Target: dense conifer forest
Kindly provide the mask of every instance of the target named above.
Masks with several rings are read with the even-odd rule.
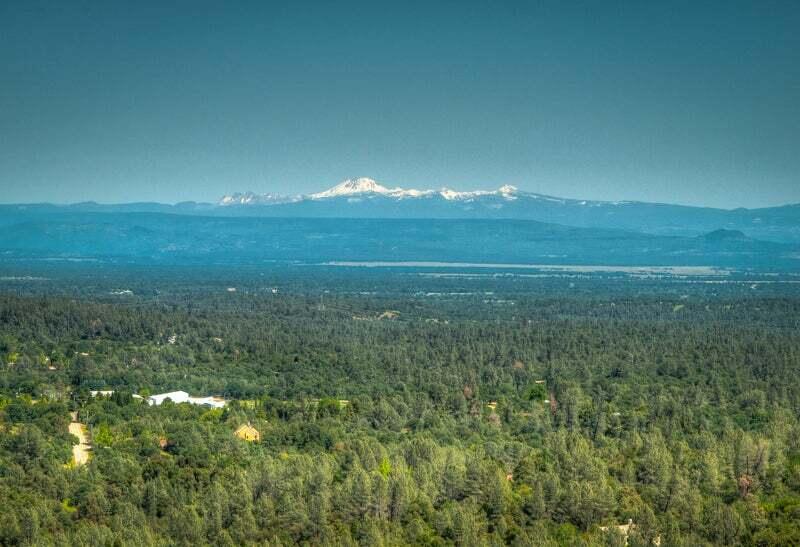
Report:
[[[628,545],[800,545],[800,296],[793,282],[606,276],[426,275],[404,271],[347,273],[309,269],[197,273],[66,266],[54,280],[52,269],[30,277],[8,270],[0,290],[0,545],[625,545],[626,537],[616,526],[630,522]],[[176,390],[228,399],[224,410],[173,402],[151,407],[141,397]],[[92,444],[88,464],[76,465],[72,459],[71,411],[85,427]],[[234,432],[249,423],[261,437],[253,442],[239,439]],[[91,390],[113,390],[113,395],[92,397]]]

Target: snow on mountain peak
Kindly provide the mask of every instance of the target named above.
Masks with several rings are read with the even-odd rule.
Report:
[[[232,195],[227,195],[222,198],[219,203],[221,205],[248,204],[252,203],[253,201],[257,200],[257,196],[253,192],[247,191],[248,192],[241,193],[237,192]]]
[[[245,205],[268,205],[297,202],[301,200],[302,196],[285,196],[271,193],[257,194],[251,191],[248,191],[243,193],[237,192],[231,195],[225,195],[219,200],[218,205],[222,206]]]
[[[506,184],[500,187],[497,192],[501,196],[506,200],[512,201],[517,199],[517,195],[518,190],[516,186]]]
[[[345,180],[329,189],[304,196],[281,196],[273,194],[263,194],[259,195],[252,192],[241,193],[225,196],[219,201],[219,205],[275,204],[299,201],[306,199],[316,200],[340,197],[359,198],[366,194],[375,194],[397,199],[428,197],[437,195],[449,201],[466,201],[483,196],[498,196],[508,200],[517,200],[518,189],[510,185],[505,185],[495,190],[459,191],[444,187],[439,190],[426,190],[395,188],[387,188],[373,179],[366,177],[360,177]]]
[[[455,190],[445,187],[444,187],[438,192],[442,197],[447,200],[460,200],[469,199],[480,195],[484,195],[490,192],[485,191],[459,191]]]
[[[317,199],[367,193],[388,194],[393,191],[381,185],[374,180],[366,177],[359,177],[361,178],[348,179],[333,187],[327,190],[309,195],[312,199]]]
[[[446,187],[441,189],[439,193],[445,200],[469,200],[477,197],[484,196],[498,195],[506,199],[512,200],[516,198],[515,194],[519,191],[516,187],[509,185],[504,185],[495,191],[485,190],[463,191],[456,191]]]
[[[499,193],[504,195],[509,194],[513,194],[517,192],[518,192],[518,188],[512,185],[502,185],[498,190]]]

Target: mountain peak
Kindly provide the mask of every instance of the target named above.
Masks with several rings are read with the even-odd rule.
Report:
[[[224,196],[218,201],[217,205],[222,206],[251,205],[268,205],[297,202],[301,200],[302,196],[285,196],[271,193],[257,194],[251,191],[245,192],[237,192],[233,194]]]
[[[470,200],[484,196],[499,196],[509,200],[514,200],[518,191],[517,187],[510,185],[505,185],[493,191],[489,190],[457,191],[446,187],[441,189],[438,193],[446,200]]]
[[[220,205],[245,204],[251,203],[257,199],[257,197],[251,190],[246,192],[237,192],[231,195],[227,195],[222,198],[219,202]]]
[[[509,194],[513,194],[518,192],[518,188],[512,185],[507,184],[500,187],[498,190],[499,193],[504,195]]]
[[[315,200],[341,197],[358,196],[366,194],[375,194],[396,199],[418,198],[438,196],[449,201],[469,201],[484,196],[499,196],[509,201],[516,200],[519,195],[519,190],[514,186],[506,184],[495,190],[485,190],[459,191],[448,188],[442,188],[438,190],[424,190],[396,188],[387,188],[373,179],[365,177],[347,179],[332,187],[323,191],[303,196],[281,196],[273,194],[258,195],[251,192],[239,193],[223,197],[217,204],[224,206],[229,205],[274,204],[298,201],[305,199]]]
[[[316,199],[357,194],[370,193],[388,194],[392,191],[370,178],[364,177],[358,177],[360,178],[348,179],[329,189],[324,191],[312,194],[310,197]]]

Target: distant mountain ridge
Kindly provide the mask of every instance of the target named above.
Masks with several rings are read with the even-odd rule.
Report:
[[[225,196],[215,204],[190,202],[171,205],[148,203],[109,205],[86,203],[67,206],[39,205],[0,206],[0,259],[89,259],[165,263],[259,263],[265,261],[444,261],[459,262],[711,266],[786,271],[800,271],[800,206],[750,210],[728,210],[635,202],[611,202],[565,199],[526,192],[507,184],[494,190],[412,189],[392,188],[363,177],[344,181],[326,190],[306,195],[237,193]]]
[[[659,236],[614,229],[587,229],[523,220],[485,219],[355,219],[329,218],[215,217],[153,213],[110,213],[64,212],[50,215],[23,218],[0,228],[0,267],[6,261],[85,260],[122,263],[187,264],[262,264],[278,261],[309,264],[336,261],[417,261],[471,263],[656,266],[704,266],[767,271],[797,272],[800,268],[800,245],[760,241],[731,234],[689,237]]]
[[[0,226],[20,218],[66,212],[123,213],[157,213],[217,217],[337,218],[390,219],[485,219],[528,220],[574,227],[598,229],[619,229],[650,234],[687,237],[703,236],[717,230],[737,231],[752,239],[800,244],[800,204],[754,209],[724,209],[632,201],[605,201],[570,199],[523,191],[511,185],[503,185],[494,190],[414,189],[387,186],[367,177],[346,180],[326,190],[305,195],[258,194],[251,192],[236,193],[224,196],[216,203],[185,202],[173,205],[154,203],[137,203],[106,205],[91,202],[61,206],[46,204],[0,205]]]
[[[217,205],[222,207],[242,205],[271,205],[287,203],[294,203],[305,200],[320,200],[345,197],[351,198],[355,197],[366,198],[378,196],[397,199],[405,199],[438,197],[447,200],[470,200],[478,197],[492,195],[501,196],[508,200],[516,199],[517,188],[510,185],[505,185],[493,191],[489,190],[459,191],[444,187],[438,190],[428,189],[424,190],[396,188],[387,188],[373,179],[364,177],[346,180],[326,190],[306,195],[299,194],[293,195],[283,195],[271,193],[257,194],[251,191],[236,193],[224,196],[218,200]],[[558,199],[544,196],[539,195],[541,198]],[[530,196],[538,194],[526,193]]]
[[[304,200],[319,200],[332,198],[351,197],[369,198],[378,196],[397,199],[430,198],[439,198],[451,201],[469,201],[485,196],[498,196],[510,201],[517,199],[519,194],[528,197],[532,197],[559,202],[570,201],[559,198],[528,192],[521,192],[513,185],[504,185],[495,190],[484,190],[460,191],[445,187],[436,190],[432,189],[406,189],[398,187],[389,188],[368,177],[360,177],[346,180],[326,190],[306,195],[297,195],[287,196],[270,193],[262,194],[256,194],[250,191],[223,196],[216,204],[220,206],[243,205],[272,205],[282,203],[292,203]],[[572,200],[584,205],[594,203],[607,203]]]
[[[450,188],[422,189],[389,188],[370,178],[362,177],[346,180],[327,190],[307,195],[286,196],[246,194],[246,199],[225,196],[218,203],[224,214],[278,217],[345,218],[518,219],[589,228],[621,229],[660,235],[699,236],[718,230],[737,231],[756,239],[781,242],[800,242],[800,204],[757,209],[724,209],[632,201],[606,201],[571,199],[524,191],[507,184],[493,190],[458,191]]]

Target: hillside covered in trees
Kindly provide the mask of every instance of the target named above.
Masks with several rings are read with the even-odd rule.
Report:
[[[685,280],[626,280],[614,278],[424,277],[368,272],[346,283],[334,273],[300,273],[287,282],[282,272],[225,279],[219,272],[193,278],[133,274],[78,282],[80,269],[54,283],[7,275],[0,302],[0,545],[624,545],[616,526],[631,521],[629,545],[800,545],[800,301],[794,285],[698,283]],[[155,407],[133,397],[180,389],[196,395],[216,394],[230,401],[223,410],[168,402]],[[72,464],[70,411],[85,425],[93,447],[87,465]],[[248,422],[261,435],[255,443],[242,440],[233,433]],[[114,390],[113,396],[92,398],[90,390]]]

